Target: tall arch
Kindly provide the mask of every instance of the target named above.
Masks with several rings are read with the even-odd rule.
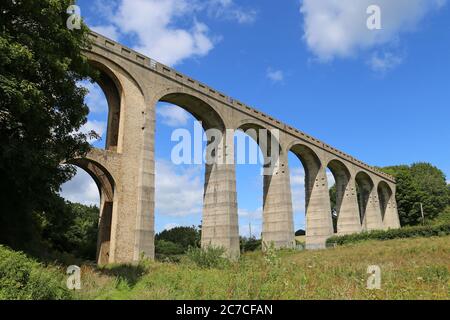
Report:
[[[263,250],[272,244],[277,248],[294,246],[294,235],[292,209],[292,202],[290,190],[289,171],[287,156],[280,147],[278,132],[266,128],[263,124],[253,121],[242,121],[237,129],[243,131],[255,141],[259,147],[264,159],[263,170],[263,211],[262,236]]]
[[[391,198],[393,194],[391,189],[387,183],[383,181],[381,181],[378,185],[377,189],[380,206],[382,220],[384,221],[388,207],[390,204]]]
[[[306,226],[306,247],[313,249],[325,247],[325,240],[333,234],[333,227],[331,213],[331,209],[326,169],[323,165],[321,160],[314,150],[300,141],[291,145],[289,149],[299,159],[303,166],[305,174],[305,204]]]
[[[358,200],[359,211],[360,217],[360,221],[363,229],[367,231],[367,208],[369,203],[369,199],[373,189],[374,185],[373,181],[367,173],[363,172],[359,172],[355,177],[356,184],[356,188]]]
[[[98,72],[96,79],[92,79],[98,83],[105,95],[108,105],[107,128],[105,147],[106,150],[111,150],[116,151],[119,144],[119,136],[120,126],[122,95],[123,89],[119,80],[112,70],[105,65],[95,60],[89,60],[90,65]]]
[[[100,213],[99,217],[97,243],[97,252],[96,259],[98,264],[103,265],[109,263],[110,251],[111,232],[114,206],[116,185],[114,179],[109,171],[104,166],[93,160],[86,158],[77,158],[69,161],[66,163],[79,167],[88,173],[92,178],[96,184],[100,195]]]
[[[215,246],[219,246],[224,247],[232,258],[239,256],[239,242],[235,177],[234,165],[223,161],[232,146],[227,145],[227,135],[226,126],[222,117],[217,109],[209,102],[199,97],[195,93],[179,88],[169,88],[156,95],[157,102],[164,102],[178,106],[192,115],[196,120],[201,122],[206,134],[207,142],[207,148],[212,147],[211,152],[211,156],[205,164],[205,172],[203,198],[203,202],[201,243],[202,247]]]

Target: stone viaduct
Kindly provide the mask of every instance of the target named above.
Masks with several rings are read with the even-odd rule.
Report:
[[[93,177],[100,191],[101,200],[97,260],[99,264],[132,262],[138,260],[142,254],[150,258],[154,256],[155,163],[154,158],[155,106],[160,100],[180,106],[202,122],[204,129],[215,128],[224,131],[254,128],[279,129],[279,152],[276,166],[271,175],[264,177],[263,222],[262,238],[265,243],[273,243],[277,247],[292,247],[295,243],[289,169],[287,154],[292,151],[299,159],[305,170],[306,218],[306,248],[324,248],[326,239],[334,234],[331,213],[326,169],[330,168],[335,178],[337,189],[337,234],[357,233],[366,230],[400,228],[395,198],[395,179],[312,137],[201,83],[99,34],[91,32],[92,46],[83,53],[101,74],[99,84],[105,93],[109,107],[107,133],[105,150],[94,149],[85,157],[70,162],[84,169]],[[223,246],[231,257],[237,257],[239,253],[239,240],[235,172],[235,165],[215,163],[206,165],[202,226],[202,246]],[[218,156],[228,156],[234,150],[232,139],[222,139]]]

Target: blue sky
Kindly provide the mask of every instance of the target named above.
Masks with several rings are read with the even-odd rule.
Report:
[[[282,1],[194,0],[104,0],[98,1],[78,1],[84,19],[92,28],[221,91],[312,135],[372,165],[381,166],[427,161],[439,167],[450,179],[450,107],[450,6],[446,0],[286,0]],[[201,217],[202,166],[172,166],[169,152],[175,143],[169,140],[173,128],[184,127],[192,130],[194,118],[175,108],[162,105],[157,108],[156,158],[158,163],[156,230],[175,225],[199,224]],[[248,234],[248,223],[252,223],[253,234],[258,233],[261,225],[262,183],[259,165],[237,166],[237,182],[241,234]],[[88,178],[81,174],[63,187],[63,195],[71,200],[92,203],[98,202],[98,193]],[[296,228],[304,226],[304,209],[303,174],[300,162],[290,156]],[[87,127],[104,132],[107,108],[101,93],[94,85],[87,101],[91,108]],[[381,30],[368,30],[366,9],[373,3],[381,8]],[[180,194],[179,186],[190,185],[190,194]],[[173,195],[184,200],[177,204]]]

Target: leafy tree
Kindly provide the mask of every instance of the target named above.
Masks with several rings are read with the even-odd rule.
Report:
[[[198,229],[194,226],[190,227],[186,227],[182,226],[183,227],[176,227],[169,230],[165,230],[155,236],[156,241],[162,240],[171,242],[180,245],[185,251],[190,247],[200,247],[200,233]]]
[[[77,82],[84,79],[88,76],[95,77],[82,53],[82,48],[89,46],[87,26],[82,25],[81,30],[68,30],[66,26],[67,15],[66,10],[72,1],[66,0],[1,0],[0,5],[0,207],[0,243],[5,243],[13,247],[26,249],[32,238],[32,212],[41,210],[59,189],[61,184],[73,176],[75,171],[73,167],[59,165],[62,161],[87,152],[89,148],[86,134],[74,134],[86,121],[88,109],[84,102],[86,90],[78,87]]]
[[[402,226],[407,225],[416,225],[422,223],[422,219],[420,207],[420,203],[422,203],[424,212],[425,220],[430,220],[435,218],[444,211],[444,210],[450,203],[450,193],[446,181],[444,173],[439,169],[428,163],[417,163],[410,166],[405,165],[388,167],[381,169],[394,176],[397,181],[397,191],[396,197],[400,219]]]
[[[88,206],[77,203],[73,203],[66,201],[58,195],[54,195],[47,203],[47,207],[41,211],[34,213],[34,218],[40,238],[45,241],[52,251],[56,251],[62,253],[68,253],[78,258],[93,260],[96,259],[99,212],[98,206]]]

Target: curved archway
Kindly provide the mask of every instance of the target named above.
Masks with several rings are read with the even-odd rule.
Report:
[[[350,181],[351,175],[348,169],[343,162],[336,159],[329,161],[327,166],[333,175],[335,182],[335,199],[330,199],[330,201],[334,201],[335,205],[334,209],[336,217],[336,222],[333,222],[334,233],[342,233],[347,231],[345,229],[346,225],[345,220],[347,217],[340,214],[343,210],[344,203],[344,199]]]
[[[387,183],[383,181],[381,181],[378,185],[377,190],[380,206],[381,211],[381,215],[383,222],[385,219],[386,213],[390,204],[393,193],[391,189]]]
[[[104,148],[107,150],[117,150],[119,143],[120,121],[121,107],[122,95],[123,91],[122,86],[118,78],[110,68],[96,60],[89,60],[90,65],[99,73],[96,79],[91,79],[98,84],[104,93],[108,107],[106,130],[106,136]]]
[[[252,222],[257,224],[253,226],[253,236],[257,237],[261,236],[263,248],[271,243],[278,247],[284,247],[288,244],[293,242],[293,239],[289,240],[290,234],[283,234],[277,229],[285,230],[287,225],[292,225],[291,209],[290,198],[284,191],[281,178],[289,174],[287,164],[283,159],[278,137],[278,132],[266,128],[263,124],[249,120],[243,120],[238,125],[235,135],[236,141],[235,145],[236,167],[238,179],[237,184],[238,191],[242,190],[247,196],[243,202],[245,206],[252,206],[252,208],[240,208],[240,212],[247,213],[247,217],[239,217],[243,221],[247,219],[249,230]],[[247,200],[250,193],[262,200]],[[257,184],[249,191],[250,184]],[[289,208],[289,217],[284,216]],[[245,186],[241,178],[246,179]],[[287,201],[282,201],[285,196]],[[243,225],[244,230],[248,226]],[[264,178],[260,179],[262,173]],[[244,170],[242,165],[246,166]]]
[[[325,247],[325,240],[333,234],[333,225],[331,213],[331,209],[327,175],[326,172],[326,167],[324,167],[318,155],[313,149],[301,142],[296,142],[291,145],[290,150],[302,164],[304,175],[304,187],[305,209],[304,208],[305,219],[306,239],[305,237],[306,247],[312,249]]]
[[[355,178],[357,195],[360,216],[360,220],[363,230],[367,230],[367,207],[369,202],[370,196],[374,187],[374,183],[370,177],[366,172],[361,171],[356,174]]]
[[[97,248],[96,261],[97,259],[98,264],[103,265],[109,263],[110,249],[111,231],[113,211],[115,196],[115,183],[114,179],[108,170],[103,166],[97,162],[87,158],[76,158],[78,159],[73,159],[67,162],[68,164],[77,166],[87,172],[92,178],[97,186],[100,197],[99,220],[98,225]]]
[[[156,167],[156,228],[161,231],[176,222],[177,226],[192,226],[197,218],[201,219],[201,243],[202,247],[213,246],[222,246],[226,248],[231,256],[239,256],[239,244],[234,169],[220,161],[227,153],[225,123],[215,106],[199,97],[193,92],[179,88],[168,88],[157,94],[155,100],[157,110],[156,127],[160,134],[156,137],[155,152],[157,162]],[[169,156],[171,161],[165,162],[170,168],[173,187],[171,192],[180,194],[171,198],[173,211],[168,213],[163,207],[167,198],[162,197],[161,191],[167,178],[168,171],[159,170],[159,161],[163,162]],[[165,117],[180,115],[180,111],[188,121],[167,122]],[[185,200],[186,192],[197,201],[188,203],[179,203]],[[194,181],[200,182],[195,187],[188,184],[185,173]],[[171,141],[178,143],[167,150],[169,136]],[[172,108],[172,112],[161,112],[168,108]],[[184,211],[180,215],[175,210]],[[177,161],[173,161],[175,156],[179,157]],[[201,128],[197,123],[201,121]],[[189,175],[194,171],[195,175]]]

